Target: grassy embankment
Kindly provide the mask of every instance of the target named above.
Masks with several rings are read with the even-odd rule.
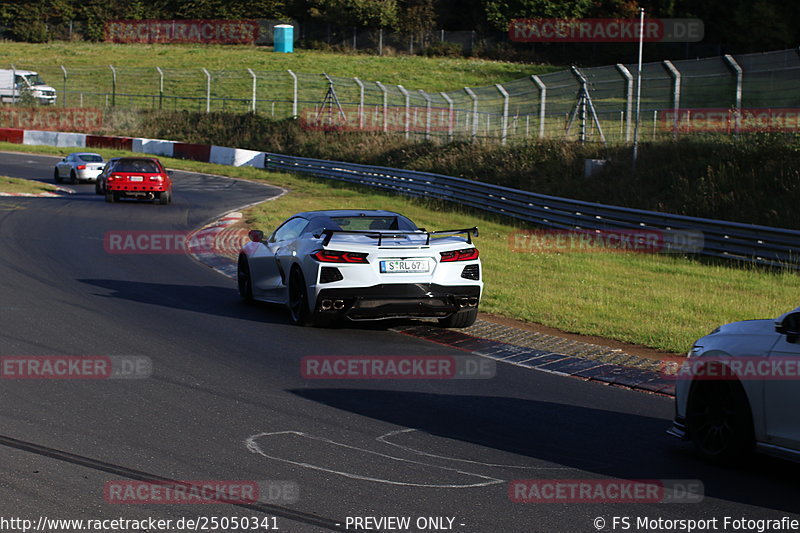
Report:
[[[6,193],[23,194],[39,194],[47,192],[51,193],[56,191],[56,186],[35,181],[4,176],[0,176],[0,192]]]
[[[525,254],[511,251],[510,236],[523,228],[449,205],[423,203],[414,200],[326,182],[249,168],[233,168],[181,160],[165,159],[168,166],[264,181],[289,188],[290,194],[247,211],[248,225],[268,230],[288,216],[298,211],[331,208],[378,208],[401,211],[426,228],[441,229],[479,225],[482,234],[477,240],[485,266],[486,291],[482,310],[576,333],[600,336],[679,353],[685,352],[694,340],[721,323],[743,319],[773,317],[796,306],[796,295],[800,287],[800,275],[725,264],[708,264],[681,257],[640,254],[598,253]],[[22,150],[42,153],[65,154],[69,149],[30,147],[0,143],[0,150]],[[100,150],[107,158],[122,153]],[[176,188],[176,199],[181,198],[179,182]]]

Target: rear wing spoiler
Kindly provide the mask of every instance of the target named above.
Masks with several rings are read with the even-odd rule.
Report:
[[[381,246],[383,238],[394,238],[409,235],[426,236],[426,241],[425,245],[429,245],[432,237],[437,237],[451,235],[465,235],[467,244],[472,244],[472,237],[479,237],[478,226],[470,228],[450,230],[446,230],[427,232],[424,228],[420,228],[421,231],[395,230],[382,231],[372,230],[356,230],[324,229],[318,233],[314,234],[315,239],[325,236],[322,245],[327,247],[334,234],[347,234],[362,235],[378,239],[378,246]]]

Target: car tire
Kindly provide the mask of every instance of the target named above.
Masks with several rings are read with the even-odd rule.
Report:
[[[249,265],[245,254],[240,254],[237,265],[237,281],[239,294],[243,301],[247,303],[252,303],[254,300],[253,296],[252,281]]]
[[[692,387],[687,408],[687,427],[689,436],[697,451],[706,459],[719,463],[729,463],[750,453],[754,447],[755,441],[751,409],[745,392],[740,382],[736,380],[708,380],[695,382]]]
[[[456,312],[448,317],[439,320],[439,325],[446,328],[465,328],[474,324],[477,318],[478,310],[476,306],[475,308],[463,309]]]
[[[292,322],[297,325],[304,326],[313,326],[317,325],[316,314],[309,309],[308,300],[308,292],[304,277],[299,267],[295,266],[290,272],[288,292],[289,300],[288,304]]]
[[[171,193],[168,191],[162,191],[159,195],[159,196],[158,200],[160,205],[166,205],[170,203],[171,203]]]
[[[73,169],[70,173],[70,183],[74,185],[75,184],[77,184],[79,180],[78,181],[77,175]]]
[[[115,192],[110,191],[106,191],[105,196],[105,201],[109,203],[114,203],[118,201],[119,199],[118,194]]]
[[[54,182],[57,183],[61,183],[62,179],[61,180],[60,174],[57,168],[54,171]]]

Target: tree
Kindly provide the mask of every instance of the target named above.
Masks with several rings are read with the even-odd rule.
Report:
[[[497,29],[506,31],[510,21],[516,18],[579,18],[586,17],[595,4],[594,0],[487,0],[483,3],[488,22]]]

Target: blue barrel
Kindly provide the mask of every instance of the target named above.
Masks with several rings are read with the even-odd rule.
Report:
[[[292,25],[283,24],[274,26],[274,51],[284,53],[293,53],[293,32],[294,28]]]

